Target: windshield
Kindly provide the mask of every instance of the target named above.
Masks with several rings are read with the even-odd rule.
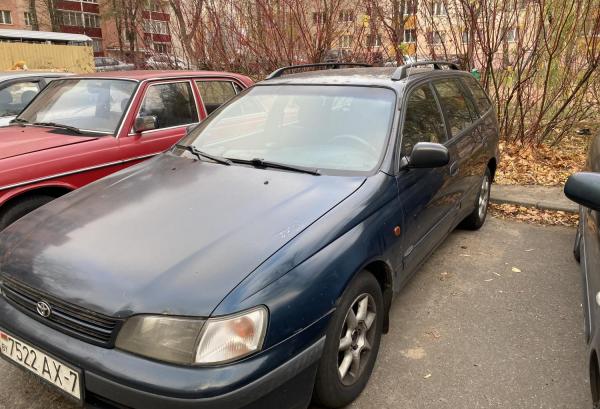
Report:
[[[24,111],[19,115],[19,119],[32,123],[55,123],[74,127],[83,130],[110,133],[115,133],[136,87],[136,82],[124,80],[100,79],[67,79],[52,81]]]
[[[371,172],[378,164],[383,153],[392,122],[395,103],[395,94],[392,90],[383,88],[350,86],[305,86],[283,85],[279,86],[257,86],[217,111],[182,141],[182,145],[192,145],[203,152],[231,159],[249,160],[256,159],[284,164],[326,170]]]

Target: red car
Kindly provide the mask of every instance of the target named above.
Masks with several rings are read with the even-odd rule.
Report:
[[[53,81],[33,100],[15,120],[11,126],[0,128],[0,230],[29,212],[53,199],[105,176],[163,152],[184,136],[187,128],[201,121],[224,102],[252,84],[252,79],[241,75],[222,72],[182,71],[131,71],[74,76]]]

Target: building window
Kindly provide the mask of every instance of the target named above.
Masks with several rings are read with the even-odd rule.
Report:
[[[147,0],[144,5],[144,9],[149,11],[158,12],[162,12],[159,2],[154,0]]]
[[[381,37],[379,34],[373,35],[369,34],[366,38],[366,46],[369,47],[378,47],[382,45],[382,42]]]
[[[86,14],[88,13],[84,14],[84,19],[85,27],[98,28],[100,27],[100,16],[96,14]]]
[[[518,38],[518,29],[516,28],[511,28],[513,29],[509,29],[506,33],[506,38],[507,42],[516,42]]]
[[[10,11],[6,10],[0,10],[0,24],[12,24],[12,20]]]
[[[157,53],[165,54],[168,53],[168,44],[166,43],[154,43],[154,48]]]
[[[31,26],[33,23],[33,16],[31,12],[26,12],[28,11],[24,12],[24,24],[27,26]]]
[[[350,9],[346,9],[348,10],[343,10],[340,12],[339,21],[342,22],[354,22],[355,20],[354,11]]]
[[[340,48],[351,48],[353,44],[353,36],[351,35],[342,35],[340,39]]]
[[[417,0],[406,0],[405,5],[404,15],[416,15],[417,13]]]
[[[437,16],[445,16],[447,13],[444,1],[437,1],[437,0],[432,2],[432,7],[431,12],[432,10],[432,15]]]
[[[323,24],[325,20],[325,13],[320,11],[316,12],[313,12],[312,17],[314,25],[315,24]]]
[[[168,34],[168,24],[166,21],[152,20],[144,20],[143,24],[145,33],[158,34]]]
[[[94,53],[99,53],[103,51],[102,43],[102,39],[96,38],[92,38],[92,46]]]
[[[100,28],[100,16],[97,14],[74,12],[75,11],[60,11],[61,24],[65,26],[87,27],[90,28]]]
[[[445,33],[439,31],[436,31],[428,33],[428,42],[431,44],[436,45],[440,45],[444,43],[445,39]]]
[[[60,11],[60,20],[63,26],[74,26],[83,27],[83,22],[82,13],[69,11]]]
[[[462,43],[464,44],[468,44],[470,41],[470,33],[467,31],[463,31],[462,34]]]
[[[415,29],[405,29],[404,32],[404,42],[407,43],[415,43],[417,38]]]

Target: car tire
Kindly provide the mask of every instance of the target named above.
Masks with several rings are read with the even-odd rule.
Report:
[[[32,211],[53,200],[54,200],[54,197],[46,195],[34,195],[19,199],[4,209],[0,209],[0,231]]]
[[[492,179],[490,169],[486,168],[479,190],[473,211],[461,223],[460,227],[470,230],[477,230],[482,227],[485,221],[487,214],[489,203],[490,194]]]
[[[371,375],[378,353],[383,328],[384,308],[382,292],[378,282],[370,272],[362,271],[352,281],[344,292],[328,327],[323,354],[318,367],[314,389],[313,400],[319,405],[326,408],[339,408],[347,405],[356,399],[364,389]]]

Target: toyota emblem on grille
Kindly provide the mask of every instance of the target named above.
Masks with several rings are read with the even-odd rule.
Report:
[[[44,301],[37,302],[36,309],[39,315],[45,318],[47,318],[51,315],[52,311],[50,305]]]

